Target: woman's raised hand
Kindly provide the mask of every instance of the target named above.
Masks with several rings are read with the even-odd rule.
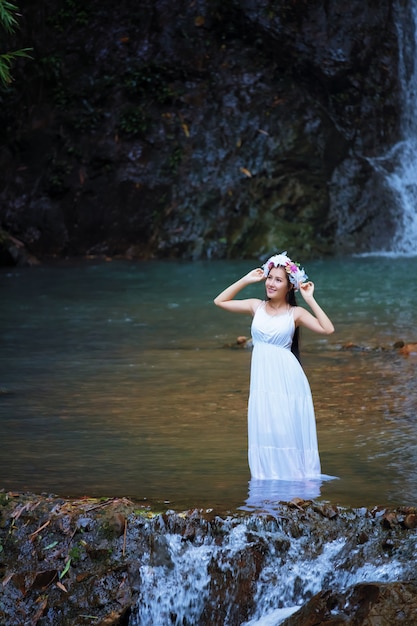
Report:
[[[261,301],[253,298],[238,300],[234,299],[241,290],[247,286],[253,283],[259,282],[265,278],[262,268],[258,268],[253,270],[228,287],[217,296],[214,300],[215,305],[232,312],[243,313],[249,313],[253,315],[255,311],[255,305]]]
[[[300,286],[300,292],[303,298],[307,300],[309,298],[313,296],[314,292],[314,283],[310,281],[303,283]]]
[[[249,272],[244,278],[248,283],[254,283],[259,282],[265,279],[264,272],[260,267]]]

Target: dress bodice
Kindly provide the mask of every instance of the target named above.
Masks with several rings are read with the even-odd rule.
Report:
[[[251,334],[254,345],[260,342],[267,343],[290,350],[295,329],[295,325],[293,315],[293,307],[290,306],[288,310],[281,314],[272,316],[267,313],[266,308],[266,303],[264,300],[257,309],[253,318],[251,329]]]

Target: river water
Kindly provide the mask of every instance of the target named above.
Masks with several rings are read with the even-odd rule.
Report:
[[[274,484],[267,494],[251,483],[247,463],[246,414],[251,350],[235,346],[238,335],[249,336],[250,318],[226,313],[211,304],[217,292],[254,267],[250,261],[174,262],[74,261],[30,268],[0,270],[0,349],[0,489],[45,492],[66,496],[127,496],[177,510],[196,507],[214,508],[225,511],[256,510],[262,501],[308,496],[346,506],[416,504],[417,494],[417,435],[415,374],[417,355],[402,356],[393,346],[396,341],[415,342],[417,309],[416,258],[355,257],[308,262],[305,269],[316,285],[317,299],[335,323],[336,334],[324,338],[305,330],[302,334],[302,360],[312,388],[316,411],[322,471],[338,478],[320,485]],[[244,295],[264,297],[262,284],[249,288]]]

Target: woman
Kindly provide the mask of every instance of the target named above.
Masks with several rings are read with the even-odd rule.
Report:
[[[253,315],[251,331],[253,344],[250,389],[248,408],[248,457],[252,478],[264,480],[302,480],[321,477],[314,409],[309,384],[298,359],[298,328],[303,326],[315,332],[327,335],[334,332],[333,324],[314,298],[314,284],[307,281],[307,274],[284,253],[272,256],[261,268],[253,270],[219,294],[214,301],[216,305],[228,311]],[[235,296],[246,286],[265,280],[266,286],[266,301],[255,298],[236,300]],[[298,289],[313,313],[296,305],[295,293]]]

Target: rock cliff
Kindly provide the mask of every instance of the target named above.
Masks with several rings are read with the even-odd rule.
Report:
[[[377,180],[367,157],[380,154],[399,137],[398,41],[393,0],[355,0],[345,3],[322,0],[171,0],[119,1],[44,0],[24,8],[17,43],[33,47],[33,60],[20,60],[12,87],[1,93],[0,218],[3,263],[22,259],[16,240],[36,257],[95,254],[139,258],[188,258],[261,257],[278,248],[298,249],[297,257],[365,250],[390,238],[395,225],[389,206],[381,203]]]

